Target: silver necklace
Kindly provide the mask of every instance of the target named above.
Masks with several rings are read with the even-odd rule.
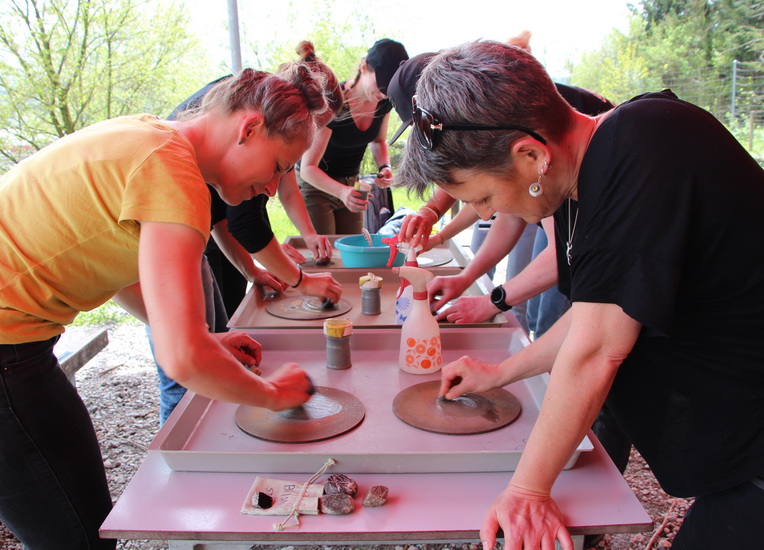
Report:
[[[571,227],[571,221],[572,201],[569,197],[567,200],[568,226],[568,239],[566,245],[566,253],[567,261],[569,266],[571,265],[572,257],[572,240],[574,236],[576,228],[579,212],[577,208],[576,214]]]

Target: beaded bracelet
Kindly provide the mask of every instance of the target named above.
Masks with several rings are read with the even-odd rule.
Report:
[[[301,283],[303,279],[303,270],[301,266],[299,265],[298,264],[299,273],[299,277],[297,282],[295,285],[291,285],[291,288],[297,288]]]

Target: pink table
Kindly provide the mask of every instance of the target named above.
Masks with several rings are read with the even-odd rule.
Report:
[[[254,543],[277,544],[358,544],[479,540],[479,530],[486,508],[511,477],[511,473],[417,474],[353,474],[362,492],[371,485],[383,484],[390,488],[390,501],[381,508],[361,508],[346,516],[300,516],[301,527],[278,532],[272,527],[282,517],[242,515],[240,509],[256,474],[181,472],[171,470],[160,455],[151,454],[141,466],[101,528],[102,537],[129,539],[170,540],[170,548],[200,548],[191,541],[205,541],[203,549],[218,544],[231,548],[235,541],[247,542],[240,547],[247,548]],[[562,473],[555,486],[553,495],[566,517],[569,529],[580,545],[584,534],[645,531],[651,529],[652,521],[594,436],[589,434],[596,446],[593,452],[583,454],[574,467]],[[290,474],[286,479],[300,480],[302,476]]]
[[[345,371],[326,370],[322,333],[313,329],[257,330],[267,350],[267,363],[274,366],[288,360],[297,362],[311,374],[317,384],[343,388],[364,399],[368,416],[355,431],[336,439],[344,445],[324,450],[319,444],[305,444],[268,469],[258,470],[251,466],[266,459],[234,425],[231,413],[217,418],[227,407],[206,406],[196,413],[199,396],[186,395],[155,439],[150,452],[101,528],[101,536],[113,538],[169,540],[171,549],[198,549],[220,546],[230,549],[249,549],[252,544],[358,544],[477,540],[485,510],[511,478],[512,471],[496,472],[504,461],[482,471],[442,468],[439,473],[429,473],[435,464],[423,469],[359,469],[342,471],[340,462],[327,473],[348,473],[358,482],[361,495],[372,485],[386,485],[390,491],[389,503],[379,508],[359,508],[348,516],[301,516],[301,527],[278,532],[272,527],[284,517],[241,515],[240,509],[258,472],[273,478],[305,482],[323,464],[325,457],[362,450],[370,456],[385,453],[363,438],[364,430],[372,430],[394,450],[403,445],[391,459],[410,465],[419,451],[446,458],[462,453],[464,461],[476,464],[484,457],[465,454],[477,449],[480,455],[491,452],[496,439],[521,438],[531,430],[542,394],[532,391],[537,377],[509,386],[523,403],[523,413],[516,423],[493,433],[497,438],[474,435],[449,439],[446,448],[434,447],[433,434],[418,431],[399,422],[388,409],[397,388],[439,376],[435,374],[422,377],[400,373],[396,366],[399,330],[370,328],[353,335],[353,367]],[[650,518],[592,433],[587,452],[581,452],[575,464],[559,476],[553,495],[567,519],[567,524],[581,549],[584,534],[647,531],[653,526]],[[486,360],[499,360],[528,344],[520,328],[452,328],[444,340],[444,359],[451,360],[471,351]],[[292,454],[312,451],[316,461],[307,469],[287,469]],[[169,468],[167,449],[190,453],[194,461]],[[245,464],[224,470],[216,466],[245,458]],[[404,445],[413,436],[418,443],[414,453]],[[211,456],[213,468],[194,468],[197,460],[209,466]]]

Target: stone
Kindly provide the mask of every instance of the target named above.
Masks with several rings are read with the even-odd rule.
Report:
[[[328,495],[337,494],[346,494],[352,497],[356,495],[358,489],[356,481],[349,477],[343,474],[334,474],[329,476],[324,486],[324,493]]]
[[[319,509],[322,513],[334,515],[345,515],[355,511],[355,504],[353,499],[350,495],[343,493],[336,494],[326,494],[319,498]]]
[[[271,508],[273,504],[273,500],[271,496],[265,493],[261,492],[255,492],[251,498],[251,503],[254,508],[263,509],[267,509]]]
[[[384,505],[387,499],[388,494],[388,490],[387,486],[377,485],[369,488],[364,497],[362,503],[364,507],[378,507]]]

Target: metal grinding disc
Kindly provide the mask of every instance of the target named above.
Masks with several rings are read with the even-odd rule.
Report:
[[[272,315],[277,317],[294,320],[312,320],[325,319],[339,316],[344,314],[352,309],[352,305],[350,301],[343,298],[337,303],[327,308],[323,306],[324,302],[323,298],[300,295],[282,295],[275,298],[266,305],[266,311]]]
[[[316,387],[316,392],[306,403],[299,407],[278,412],[259,407],[240,405],[235,412],[235,420],[238,427],[248,434],[263,440],[285,443],[303,443],[323,440],[335,437],[351,430],[361,422],[365,415],[365,407],[357,397],[342,390],[326,387]]]
[[[451,262],[454,258],[452,252],[447,248],[434,248],[430,250],[422,253],[417,256],[417,260],[419,267],[430,267],[439,266]]]
[[[413,385],[399,392],[393,400],[393,411],[399,419],[413,427],[435,433],[461,435],[485,433],[505,427],[519,417],[521,410],[521,405],[518,399],[506,390],[500,388],[480,393],[467,393],[451,401],[438,397],[440,381],[436,380]]]

